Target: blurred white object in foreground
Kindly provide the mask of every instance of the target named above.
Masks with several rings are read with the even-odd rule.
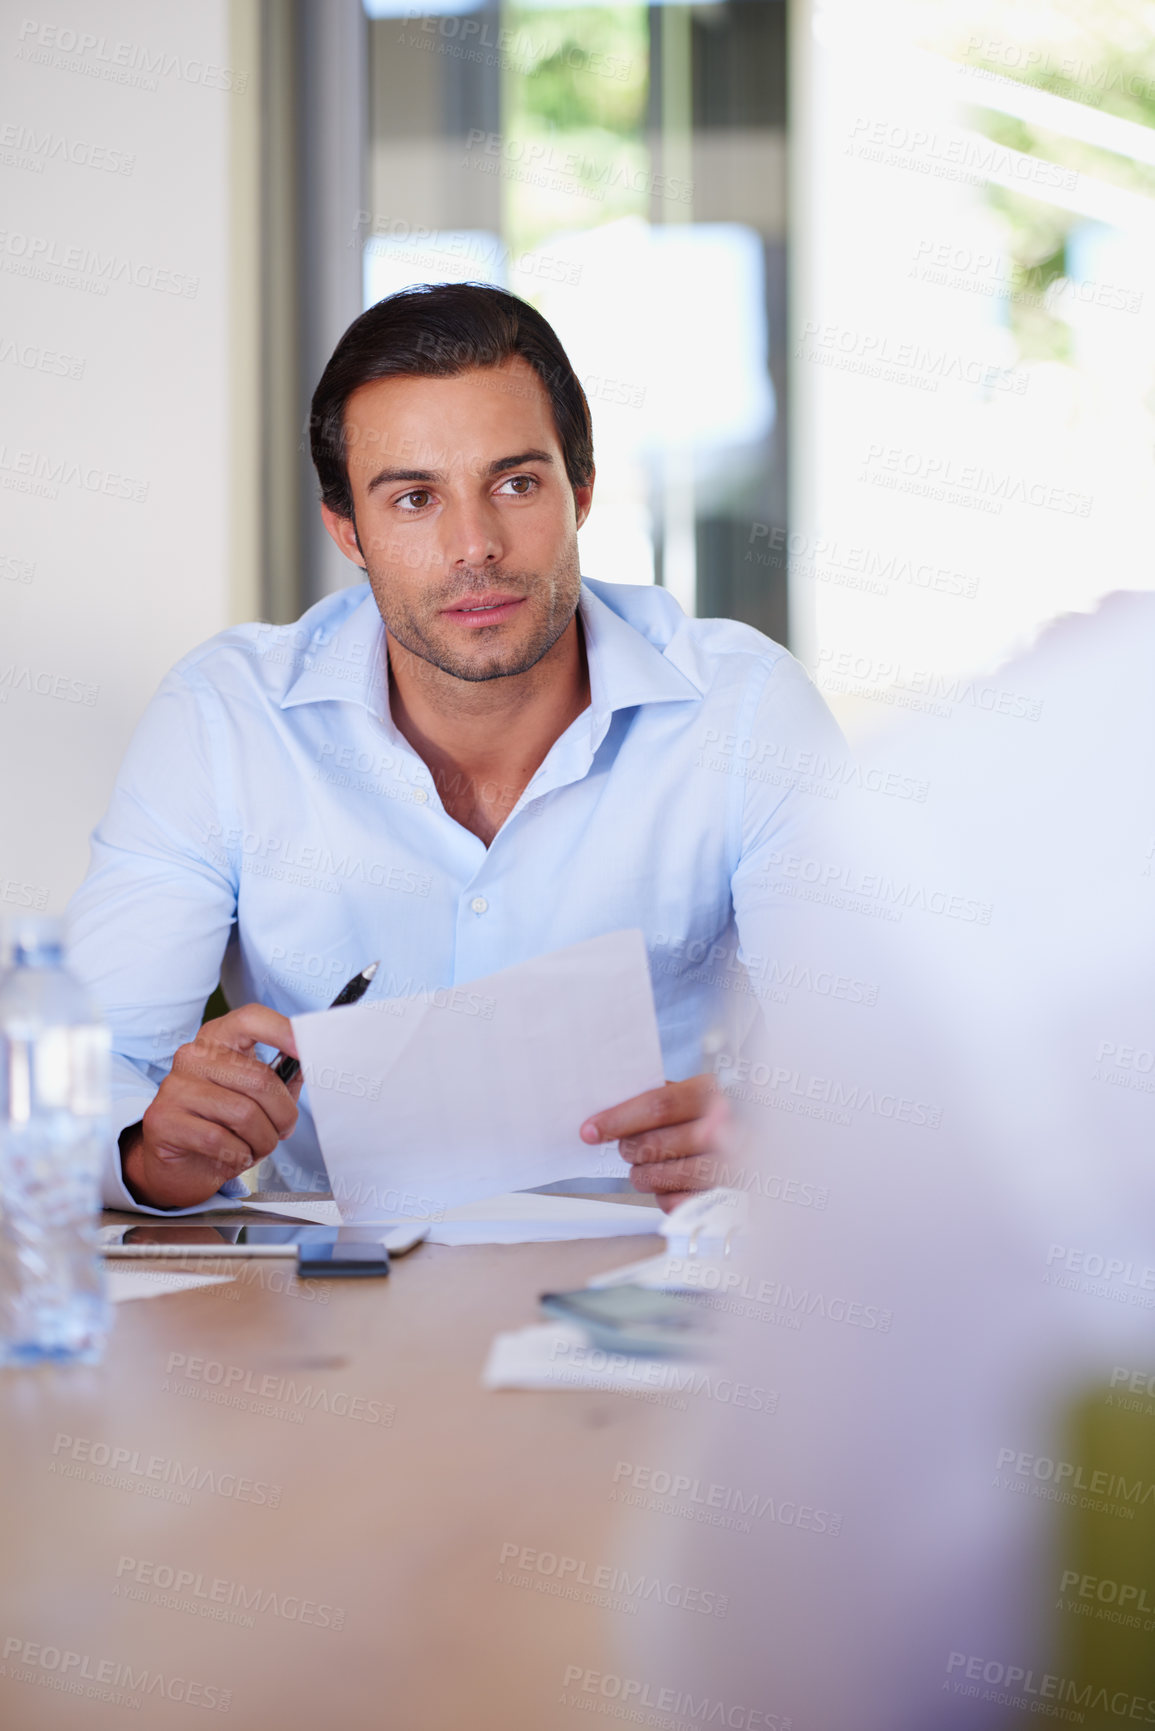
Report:
[[[1070,1418],[1085,1390],[1155,1366],[1155,597],[1115,594],[1093,615],[1060,619],[1029,654],[958,694],[948,715],[920,716],[876,742],[860,794],[843,789],[815,855],[785,863],[796,922],[759,945],[798,988],[762,995],[767,1024],[760,1047],[720,1056],[747,1138],[725,1156],[717,1181],[749,1192],[754,1220],[735,1251],[742,1278],[729,1295],[733,1376],[778,1393],[773,1417],[717,1402],[701,1439],[670,1430],[661,1460],[622,1463],[628,1557],[729,1598],[724,1620],[645,1604],[630,1629],[622,1676],[717,1705],[722,1723],[834,1731],[924,1731],[968,1727],[1155,1719],[1137,1632],[1108,1677],[1088,1676],[1062,1595],[1080,1575],[1079,1520],[1125,1535],[1155,1509],[1155,1462],[1140,1476],[1082,1454]],[[677,1504],[650,1494],[662,1474],[696,1487]],[[924,800],[885,791],[926,784]]]

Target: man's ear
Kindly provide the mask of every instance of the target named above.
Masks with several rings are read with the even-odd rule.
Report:
[[[576,517],[576,526],[580,529],[588,517],[592,502],[595,476],[595,472],[591,470],[589,483],[573,487]]]
[[[325,528],[341,552],[362,570],[367,569],[360,548],[354,519],[337,513],[322,502],[320,509]]]

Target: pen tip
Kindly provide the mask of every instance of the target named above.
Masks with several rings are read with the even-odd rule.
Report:
[[[372,980],[379,966],[379,962],[375,961],[362,970],[362,976],[367,980]]]

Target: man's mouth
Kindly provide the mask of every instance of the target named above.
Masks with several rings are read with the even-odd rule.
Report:
[[[473,628],[498,624],[513,616],[518,607],[524,603],[524,596],[489,595],[467,596],[443,611],[442,616],[455,623]]]

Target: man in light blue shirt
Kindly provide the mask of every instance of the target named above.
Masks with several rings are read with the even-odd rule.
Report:
[[[630,1102],[610,1103],[580,1130],[590,1144],[618,1140],[639,1188],[668,1203],[705,1180],[712,1082],[702,1071],[702,1040],[736,946],[773,935],[784,860],[802,855],[814,798],[848,767],[842,738],[812,684],[786,651],[737,622],[688,620],[666,591],[580,579],[576,535],[591,506],[594,470],[588,405],[554,332],[534,310],[498,289],[448,284],[392,297],[360,316],[339,343],[314,396],[312,435],[327,531],[369,581],[321,601],[292,626],[230,629],[183,659],[164,681],[135,733],[70,915],[72,964],[104,1005],[112,1024],[120,1158],[104,1177],[105,1205],[174,1211],[243,1192],[238,1174],[267,1154],[290,1189],[328,1184],[309,1111],[261,1061],[261,1048],[295,1051],[289,1015],[323,1007],[369,960],[381,959],[371,993],[388,999],[461,986],[504,967],[615,929],[641,927],[648,945],[668,1085]],[[234,1011],[199,1026],[218,976]]]

